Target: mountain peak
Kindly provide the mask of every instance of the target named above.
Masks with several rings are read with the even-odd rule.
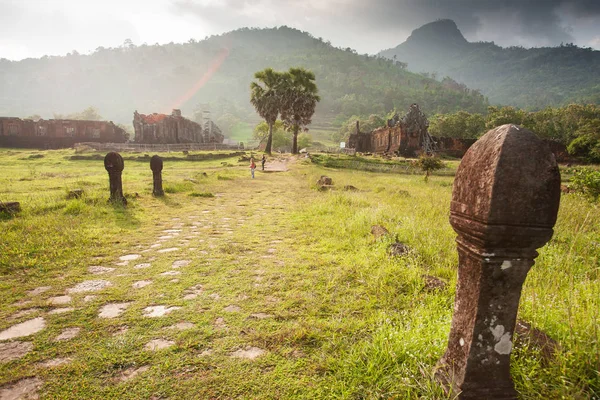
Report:
[[[461,46],[468,43],[454,21],[449,19],[441,19],[436,21],[426,24],[414,30],[406,41],[408,43],[412,42],[416,44],[440,44],[445,46],[450,45],[457,46]]]

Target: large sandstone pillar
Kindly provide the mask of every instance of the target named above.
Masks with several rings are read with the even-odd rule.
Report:
[[[113,152],[109,152],[105,157],[104,162],[105,168],[109,174],[110,190],[110,195],[109,202],[120,203],[126,206],[127,201],[123,195],[122,184],[122,172],[124,168],[124,162],[122,157],[119,153]]]
[[[162,159],[157,154],[151,157],[150,163],[150,167],[153,173],[153,196],[164,196],[164,192],[162,186],[162,175],[163,163]]]
[[[560,194],[560,175],[554,156],[542,141],[528,130],[514,125],[503,125],[488,132],[467,151],[458,169],[454,184],[450,218],[451,225],[458,234],[457,243],[459,258],[458,279],[453,317],[447,350],[437,366],[436,377],[447,389],[452,388],[455,393],[461,392],[459,399],[517,399],[510,371],[510,356],[513,344],[513,336],[522,286],[529,270],[538,254],[536,250],[542,246],[551,238],[558,211]]]

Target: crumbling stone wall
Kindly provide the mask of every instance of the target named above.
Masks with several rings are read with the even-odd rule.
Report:
[[[161,114],[156,113],[147,115],[140,114],[135,110],[133,122],[135,133],[135,142],[149,144],[158,143],[162,144],[175,143],[223,143],[224,137],[219,128],[211,121],[207,121],[204,129],[200,124],[182,117],[180,110],[174,109],[171,115]]]
[[[97,121],[75,120],[55,119],[34,121],[29,119],[22,119],[14,117],[0,117],[0,147],[48,148],[65,148],[70,147],[79,142],[103,142],[122,143],[127,140],[127,133],[111,121]]]

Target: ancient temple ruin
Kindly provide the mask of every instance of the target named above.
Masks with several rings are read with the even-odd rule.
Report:
[[[65,148],[70,147],[79,142],[101,142],[124,143],[129,137],[125,130],[117,126],[111,121],[100,121],[53,119],[48,120],[40,119],[35,121],[31,119],[22,119],[14,117],[0,117],[0,147],[46,148]]]
[[[205,121],[204,126],[198,123],[182,117],[180,110],[174,109],[171,115],[153,113],[148,115],[140,114],[135,110],[133,122],[135,133],[135,142],[139,143],[152,144],[157,143],[164,144],[187,143],[223,143],[224,136],[219,128],[210,120]]]

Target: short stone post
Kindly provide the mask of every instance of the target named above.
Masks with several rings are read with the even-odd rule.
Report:
[[[460,394],[458,399],[516,399],[517,395],[510,373],[510,357],[519,302],[523,283],[538,254],[536,250],[552,237],[560,200],[560,175],[554,156],[543,142],[529,130],[513,125],[503,125],[488,132],[467,151],[457,171],[450,210],[450,223],[458,235],[457,242],[459,257],[458,279],[453,316],[447,349],[436,370],[436,378],[448,389]]]
[[[110,195],[109,202],[120,203],[126,206],[127,201],[123,195],[122,184],[122,172],[124,168],[124,162],[122,156],[116,152],[110,152],[105,156],[104,163],[105,169],[108,171],[110,184]]]
[[[150,163],[150,167],[153,173],[153,196],[164,196],[164,192],[162,186],[162,178],[163,160],[157,154],[151,157]]]

